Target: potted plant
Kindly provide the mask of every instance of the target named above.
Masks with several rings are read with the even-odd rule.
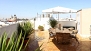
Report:
[[[58,24],[57,20],[53,19],[49,19],[49,24],[54,30],[56,26]]]
[[[39,36],[41,40],[45,38],[44,35],[45,35],[45,31],[43,26],[39,25],[38,28],[38,38]]]
[[[18,33],[19,35],[22,30],[22,35],[23,33],[22,37],[25,37],[24,42],[24,46],[29,39],[28,35],[29,37],[34,31],[34,30],[31,23],[29,21],[27,22],[22,23],[24,24],[19,24],[18,29]]]
[[[38,28],[40,31],[44,31],[44,27],[40,25],[39,24]]]

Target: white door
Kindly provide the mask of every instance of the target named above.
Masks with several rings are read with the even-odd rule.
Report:
[[[78,21],[77,26],[78,34],[80,34],[80,23]]]
[[[77,15],[77,26],[78,34],[80,34],[80,12],[78,12]]]

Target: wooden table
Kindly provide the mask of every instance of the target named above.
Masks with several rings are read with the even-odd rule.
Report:
[[[70,33],[66,33],[60,32],[56,32],[56,39],[57,43],[60,43],[61,42],[65,44],[65,43],[69,43],[70,41]]]

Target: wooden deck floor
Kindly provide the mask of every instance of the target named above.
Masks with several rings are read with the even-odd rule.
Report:
[[[27,51],[35,51],[36,47],[37,48],[43,43],[42,47],[40,48],[43,48],[43,51],[91,51],[91,41],[87,38],[81,38],[81,36],[79,42],[81,43],[79,44],[74,40],[71,41],[71,44],[65,44],[67,45],[61,44],[57,44],[55,40],[54,39],[50,39],[49,42],[46,42],[46,40],[41,41],[37,41],[35,40],[29,44],[26,50]]]

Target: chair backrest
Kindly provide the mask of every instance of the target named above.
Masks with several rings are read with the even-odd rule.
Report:
[[[49,28],[48,31],[51,32],[51,28]]]
[[[74,30],[74,28],[70,27],[72,28],[69,28],[70,31]]]
[[[57,28],[56,29],[55,31],[57,32],[60,32],[61,30]]]
[[[55,29],[52,28],[51,31],[52,33],[56,33]]]
[[[74,34],[77,34],[78,32],[78,30],[73,30]]]
[[[67,29],[64,29],[63,32],[64,33],[68,33],[71,32]]]

